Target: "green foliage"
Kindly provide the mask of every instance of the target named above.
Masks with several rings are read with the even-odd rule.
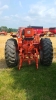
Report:
[[[1,26],[0,29],[0,31],[7,31],[8,30],[6,26]]]
[[[9,33],[13,31],[12,27],[11,29],[10,27],[7,32]]]
[[[56,63],[54,63],[49,67],[45,67],[44,65],[44,67],[40,65],[39,64],[39,69],[37,70],[35,66],[35,64],[30,65],[32,66],[25,65],[24,64],[20,71],[16,68],[8,69],[10,68],[6,69],[0,70],[0,100],[56,100]]]
[[[12,28],[8,28],[5,26],[1,26],[0,29],[0,31],[5,31],[9,33],[12,32],[17,32],[17,29]]]

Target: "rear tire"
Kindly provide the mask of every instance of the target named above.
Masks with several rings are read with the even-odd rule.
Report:
[[[51,65],[53,57],[53,49],[51,40],[47,38],[43,39],[43,37],[40,41],[41,48],[40,53],[40,61],[42,65],[46,65],[47,66]]]
[[[8,39],[5,45],[5,57],[6,63],[8,67],[13,67],[17,66],[18,62],[18,52],[16,48],[17,48],[17,41],[15,39],[11,38],[12,39]]]

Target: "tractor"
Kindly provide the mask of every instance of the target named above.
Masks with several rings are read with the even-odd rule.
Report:
[[[6,31],[2,31],[1,33],[0,31],[0,35],[5,35],[6,37],[7,33]]]
[[[26,62],[30,65],[34,60],[35,62],[36,68],[38,69],[39,60],[41,64],[45,66],[50,66],[52,62],[53,56],[53,48],[51,40],[48,38],[46,38],[42,37],[46,34],[43,33],[43,28],[41,27],[29,26],[25,28],[21,28],[21,26],[18,30],[16,36],[15,34],[11,34],[12,38],[11,38],[6,41],[5,48],[5,57],[6,63],[8,67],[13,67],[18,66],[19,71],[20,70],[23,64],[23,62]],[[38,31],[39,29],[39,33],[38,35]],[[41,33],[42,31],[42,35]]]
[[[52,34],[55,38],[56,36],[56,27],[51,27],[50,29],[49,27],[49,32],[51,32],[50,37]]]

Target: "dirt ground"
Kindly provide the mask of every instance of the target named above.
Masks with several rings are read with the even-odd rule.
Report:
[[[4,51],[5,47],[5,43],[7,40],[8,39],[12,37],[9,35],[5,36],[0,36],[0,68],[1,66],[4,67],[6,66],[5,59],[5,55],[4,57],[5,54],[4,53],[5,49]],[[47,37],[51,39],[53,47],[53,61],[55,61],[56,63],[56,37]]]

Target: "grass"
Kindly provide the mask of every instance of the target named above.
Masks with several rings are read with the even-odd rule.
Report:
[[[44,67],[40,65],[39,64],[39,69],[37,70],[35,66],[35,64],[33,64],[30,66],[26,65],[28,64],[25,65],[24,64],[20,71],[19,72],[17,68],[8,68],[0,69],[0,100],[56,100],[56,63],[54,63],[49,67]]]

